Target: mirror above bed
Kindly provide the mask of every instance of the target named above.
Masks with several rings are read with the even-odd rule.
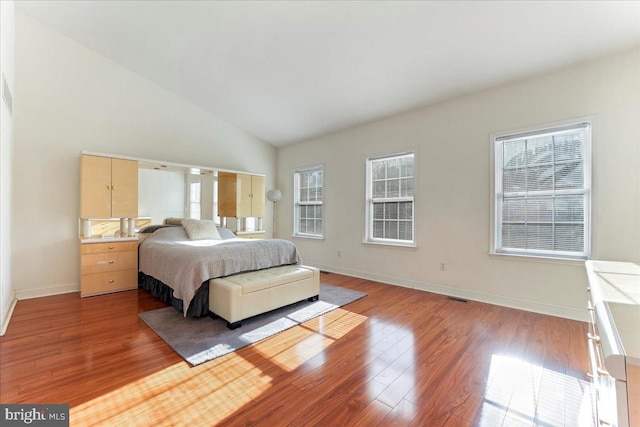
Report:
[[[253,237],[264,237],[263,221],[265,200],[264,175],[201,166],[180,164],[156,160],[139,159],[108,154],[82,152],[85,155],[137,161],[137,214],[132,220],[136,232],[146,225],[163,224],[167,218],[214,220],[220,226],[229,228],[240,236]],[[91,237],[118,237],[123,234],[120,218],[110,218],[82,217],[80,234],[86,237],[86,233],[90,232]],[[82,224],[89,218],[90,230],[84,230]],[[229,208],[235,203],[237,210]]]

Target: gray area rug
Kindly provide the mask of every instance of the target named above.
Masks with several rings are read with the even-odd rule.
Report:
[[[184,317],[182,313],[172,307],[164,308],[140,313],[139,317],[183,358],[192,365],[198,365],[269,337],[299,324],[357,300],[368,294],[320,283],[320,301],[313,302],[303,301],[263,314],[242,321],[242,327],[230,331],[226,326],[226,322],[222,319]]]

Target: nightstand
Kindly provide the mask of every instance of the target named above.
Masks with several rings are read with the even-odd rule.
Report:
[[[119,239],[105,242],[101,239],[94,242],[89,239],[81,241],[80,248],[80,287],[81,297],[134,289],[138,288],[138,239]]]

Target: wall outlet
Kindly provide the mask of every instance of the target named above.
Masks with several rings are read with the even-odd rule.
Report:
[[[446,271],[446,266],[444,262],[440,262],[440,270],[442,271]]]

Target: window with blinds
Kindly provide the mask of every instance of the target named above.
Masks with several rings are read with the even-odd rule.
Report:
[[[409,152],[383,157],[367,159],[366,177],[367,187],[367,217],[366,236],[365,241],[372,243],[380,243],[404,245],[415,245],[414,229],[414,152]]]
[[[294,170],[294,236],[300,237],[323,238],[324,232],[323,209],[324,187],[324,170],[323,166],[316,166],[307,168]]]
[[[580,123],[565,126],[499,137],[495,139],[495,252],[504,253],[565,258],[588,258],[590,245],[590,123]]]

